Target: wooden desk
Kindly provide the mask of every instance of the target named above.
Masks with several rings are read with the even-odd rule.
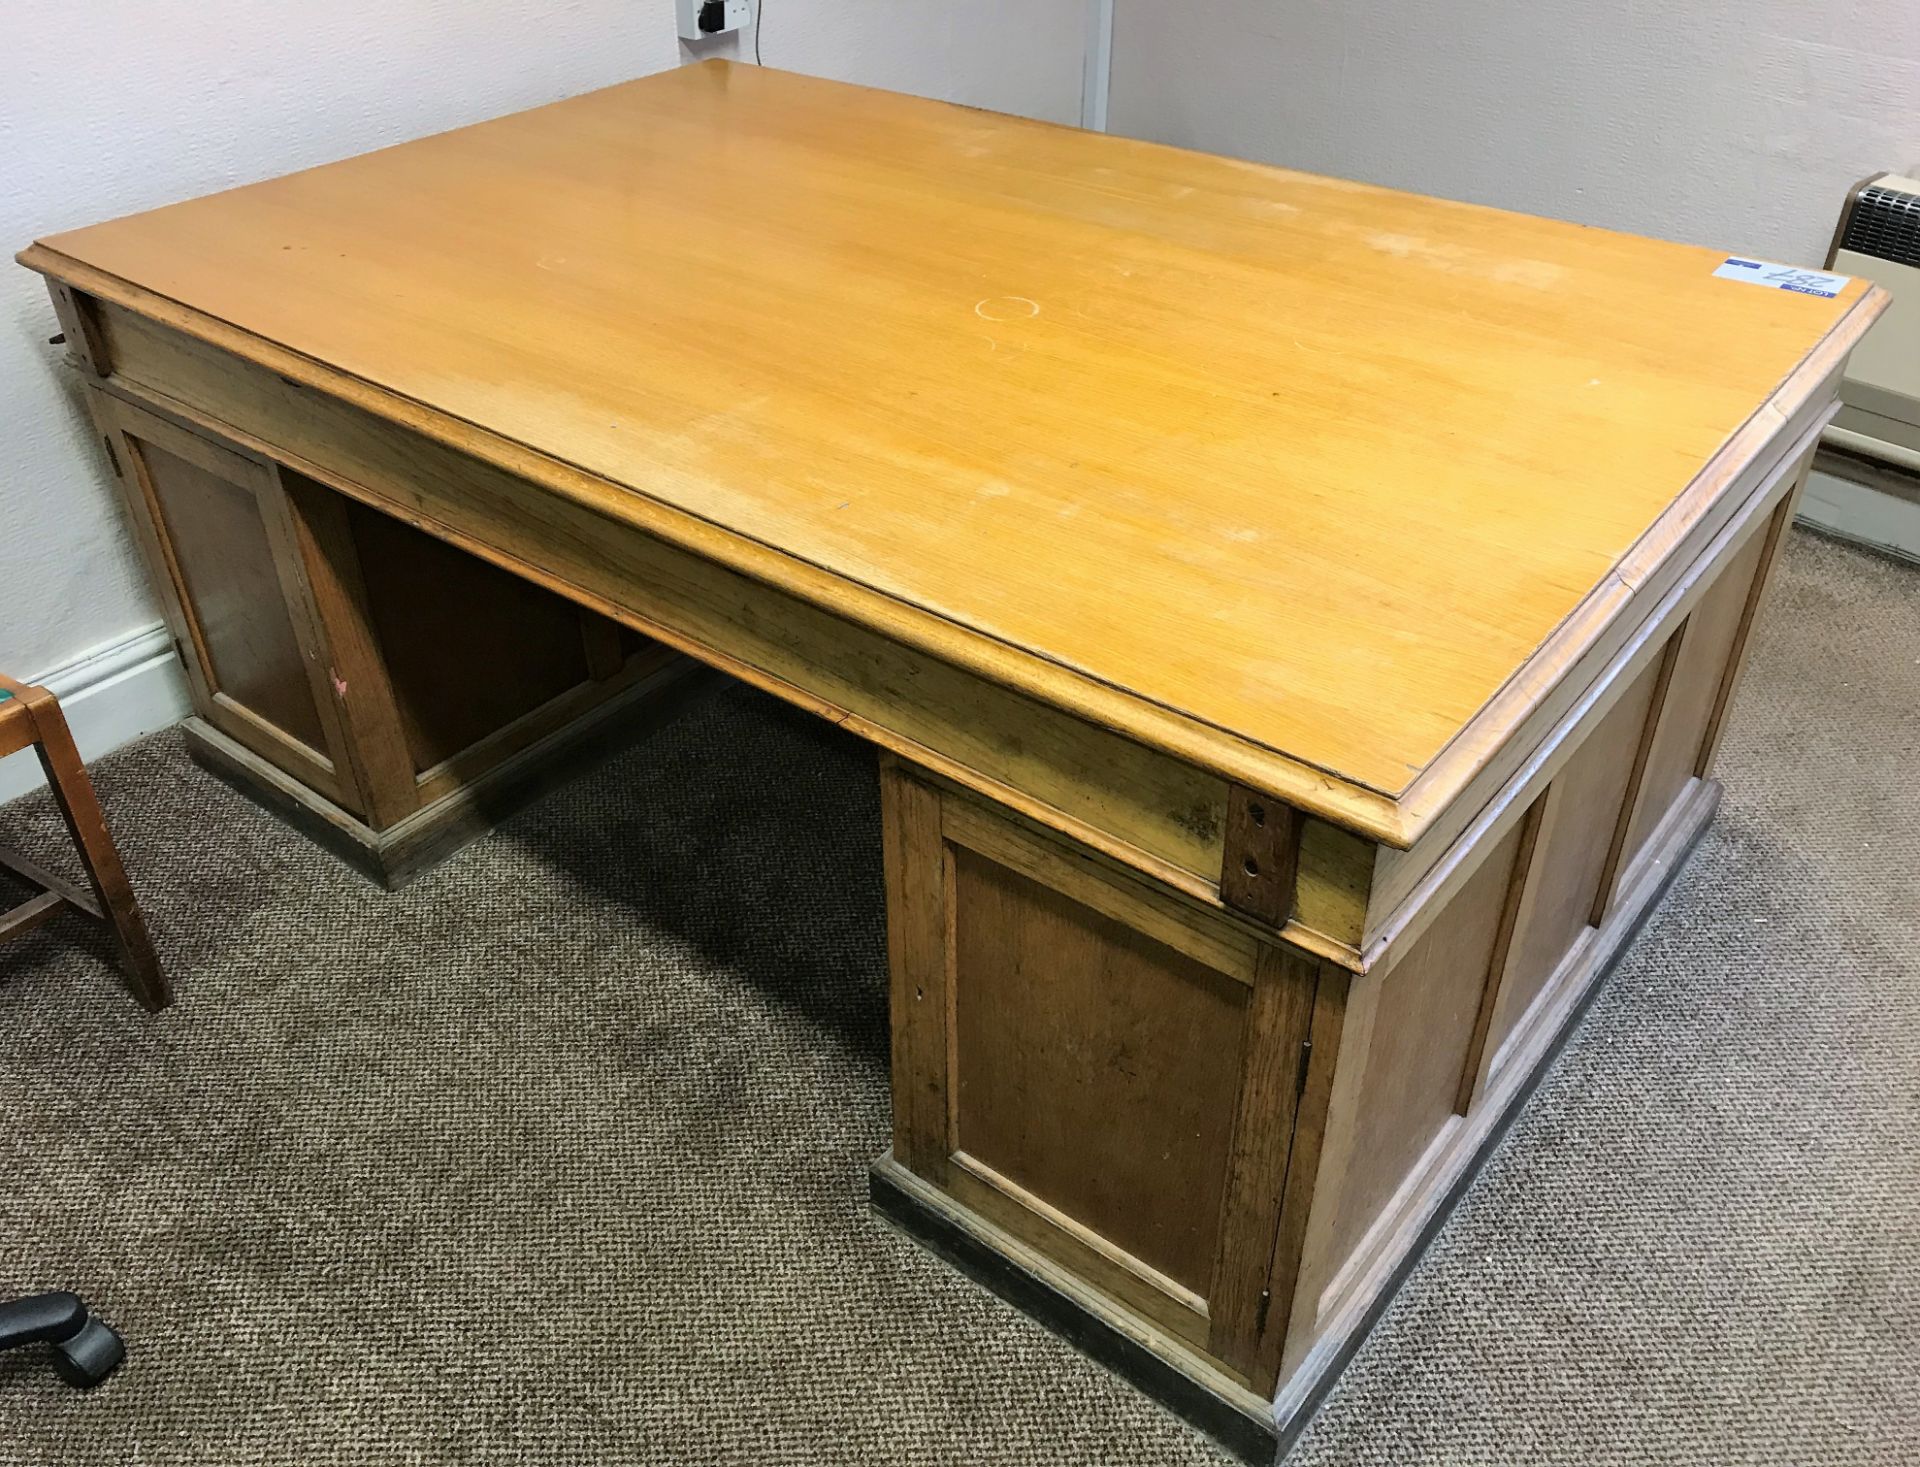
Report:
[[[1884,303],[1860,281],[1828,300],[1714,278],[1718,254],[714,62],[271,182],[43,240],[20,258],[47,276],[186,646],[220,597],[309,626],[310,689],[336,790],[402,789],[418,775],[392,702],[326,673],[408,579],[368,584],[348,550],[391,528],[396,566],[443,543],[853,729],[882,748],[894,1034],[894,1143],[872,1174],[878,1206],[1253,1456],[1296,1430],[1713,810],[1712,756],[1770,563],[1848,352]],[[191,569],[198,521],[175,512],[163,468],[242,486],[266,516],[267,549]]]

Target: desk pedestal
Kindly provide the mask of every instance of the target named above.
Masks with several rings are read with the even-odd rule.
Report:
[[[872,1168],[872,1197],[882,1213],[1254,1461],[1285,1449],[1412,1264],[1712,815],[1719,788],[1706,774],[1765,575],[1792,505],[1782,498],[1718,546],[1683,605],[1573,714],[1550,757],[1485,812],[1383,926],[1386,938],[1342,964],[1229,909],[1191,899],[900,760],[883,761],[893,1032],[894,1145]],[[1378,881],[1406,884],[1383,859]]]
[[[397,886],[484,831],[528,799],[633,732],[636,707],[664,708],[672,685],[694,664],[597,614],[345,497],[271,459],[148,407],[93,389],[92,407],[186,667],[195,710],[185,729],[193,756],[388,886]]]

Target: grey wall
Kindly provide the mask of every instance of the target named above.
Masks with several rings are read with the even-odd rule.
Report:
[[[1380,5],[1338,0],[1116,0],[1110,130],[1327,174],[1801,263],[1820,262],[1845,188],[1866,173],[1920,162],[1920,0],[1398,0]]]

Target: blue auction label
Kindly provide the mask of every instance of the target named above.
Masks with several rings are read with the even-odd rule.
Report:
[[[1851,277],[1804,269],[1799,267],[1729,256],[1712,274],[1716,277],[1826,298],[1833,298],[1851,281]]]

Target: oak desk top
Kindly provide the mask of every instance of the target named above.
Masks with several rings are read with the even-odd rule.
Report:
[[[712,61],[265,183],[45,239],[22,263],[247,354],[303,363],[322,386],[483,453],[507,443],[599,481],[603,507],[1014,686],[1400,845],[1420,830],[1405,795],[1428,772],[1427,809],[1467,782],[1486,750],[1447,762],[1505,688],[1549,682],[1571,625],[1660,556],[1841,358],[1882,303],[1858,280],[1832,300],[1715,279],[1721,253],[1431,199],[739,65]]]

